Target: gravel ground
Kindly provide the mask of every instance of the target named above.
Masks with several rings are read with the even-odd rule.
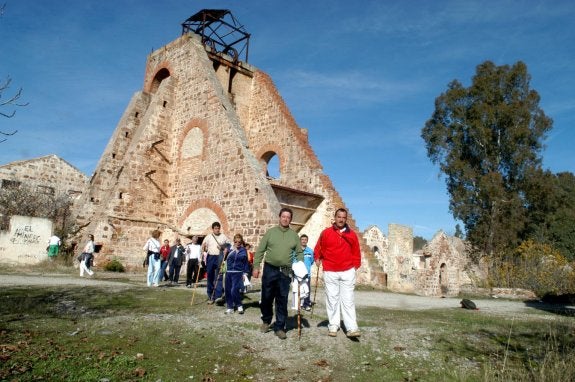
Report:
[[[402,364],[417,364],[424,359],[425,368],[442,369],[444,364],[438,357],[432,339],[436,333],[436,329],[413,327],[405,322],[388,322],[382,327],[362,326],[362,341],[351,341],[341,334],[334,338],[327,336],[323,289],[317,289],[317,304],[314,317],[308,312],[302,312],[302,335],[299,339],[293,311],[290,311],[291,320],[287,341],[280,341],[270,332],[263,334],[259,332],[259,311],[257,304],[259,280],[253,280],[255,289],[247,295],[251,301],[245,315],[224,315],[224,308],[205,305],[205,288],[199,288],[193,311],[182,314],[144,315],[137,320],[166,322],[173,321],[183,322],[186,328],[216,335],[223,333],[222,342],[241,341],[240,356],[245,353],[256,355],[259,361],[252,380],[279,381],[339,381],[338,370],[347,370],[349,375],[360,380],[364,372],[371,368],[386,368],[382,360],[396,359]],[[112,291],[127,288],[147,288],[144,273],[124,273],[96,272],[95,277],[81,278],[76,274],[37,273],[17,274],[0,274],[0,286],[82,286],[107,287]],[[448,298],[426,297],[385,292],[359,290],[354,294],[357,307],[379,307],[392,310],[414,311],[432,309],[451,309],[460,307],[460,298]],[[519,318],[553,320],[562,316],[546,313],[550,306],[537,302],[487,298],[473,298],[479,309],[478,314],[500,317],[506,319]],[[133,320],[131,316],[114,316],[103,318],[101,325],[104,330],[114,331],[120,321]],[[215,363],[211,374],[203,380],[224,380],[231,377],[220,370],[223,366]],[[474,362],[452,355],[460,370],[476,370],[479,366]],[[178,287],[159,287],[167,292],[172,288],[186,289],[181,283]],[[363,363],[352,363],[358,356],[366,357]],[[302,360],[306,360],[309,366],[302,370]],[[407,369],[405,380],[411,380]],[[241,333],[239,337],[232,334]]]
[[[22,275],[10,274],[0,275],[0,285],[35,285],[47,285],[51,286],[64,285],[104,286],[116,288],[129,288],[146,287],[143,274],[124,273],[124,274],[101,272],[92,277],[81,278],[75,275],[61,274],[26,274]],[[444,298],[419,296],[377,291],[355,291],[355,301],[357,306],[376,307],[404,310],[423,310],[459,307],[461,298]],[[488,298],[473,299],[480,311],[487,314],[492,313],[498,315],[511,315],[531,313],[537,313],[540,309],[547,310],[554,307],[537,301],[526,302],[515,300]],[[323,305],[323,290],[319,289],[317,293],[317,299],[319,304]],[[562,308],[575,309],[575,307],[560,307]],[[258,288],[257,281],[253,285]],[[183,287],[180,281],[179,287]]]

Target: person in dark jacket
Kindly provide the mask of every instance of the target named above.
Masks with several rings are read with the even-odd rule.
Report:
[[[168,259],[169,269],[169,276],[170,284],[178,283],[180,271],[185,258],[185,247],[181,244],[181,240],[179,238],[175,240],[175,245],[171,247]]]
[[[244,241],[242,235],[236,234],[234,237],[232,249],[230,251],[227,255],[226,262],[225,287],[225,296],[227,309],[225,313],[230,314],[234,312],[235,307],[240,315],[244,313],[241,292],[244,287],[243,281],[250,269]]]

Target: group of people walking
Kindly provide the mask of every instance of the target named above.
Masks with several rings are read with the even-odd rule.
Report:
[[[200,262],[205,263],[207,283],[207,303],[211,305],[218,302],[226,306],[226,314],[238,313],[243,315],[242,293],[251,276],[256,279],[261,277],[261,292],[260,309],[262,322],[260,328],[261,332],[273,331],[278,338],[287,339],[286,322],[288,315],[288,304],[290,289],[293,279],[293,263],[303,262],[308,276],[301,279],[310,291],[311,266],[315,263],[318,268],[323,267],[323,277],[326,299],[326,309],[329,323],[327,335],[337,337],[342,319],[346,330],[346,337],[355,338],[361,336],[357,323],[354,299],[354,291],[356,280],[356,270],[362,265],[358,238],[347,223],[347,210],[339,209],[335,212],[333,225],[323,230],[320,235],[314,250],[307,246],[309,238],[305,234],[300,237],[290,226],[294,213],[288,208],[281,208],[279,215],[279,223],[264,234],[254,254],[252,265],[242,235],[236,234],[232,241],[222,232],[220,222],[212,223],[212,233],[206,236],[200,246],[196,244],[193,260],[200,256]],[[300,310],[299,302],[304,310],[311,310],[312,304],[310,292],[301,301],[297,301],[295,292],[292,308]],[[144,246],[150,258],[156,254],[159,243],[154,235]],[[148,272],[148,285],[157,285],[158,278],[150,265]],[[168,264],[173,260],[174,248],[181,244],[176,240],[176,246],[170,248]],[[294,283],[294,287],[299,287],[299,281]],[[183,253],[187,254],[192,252],[185,249]],[[154,234],[159,237],[159,231]]]
[[[217,303],[226,306],[225,314],[244,313],[242,302],[243,293],[251,278],[261,278],[261,298],[260,302],[261,320],[260,330],[264,333],[272,330],[279,339],[287,339],[286,325],[290,287],[293,281],[294,295],[292,309],[312,310],[311,293],[304,294],[303,299],[296,298],[296,289],[304,283],[310,293],[311,268],[314,263],[317,267],[317,273],[322,267],[328,320],[328,336],[336,337],[342,321],[348,338],[358,338],[361,334],[358,327],[354,299],[356,272],[361,264],[360,246],[356,233],[352,231],[347,223],[347,210],[340,208],[335,212],[333,224],[322,231],[313,250],[307,246],[309,238],[303,233],[300,237],[290,226],[294,213],[288,208],[282,208],[279,213],[279,223],[265,232],[254,254],[249,251],[241,234],[235,234],[232,241],[222,232],[219,221],[212,224],[212,233],[206,236],[200,245],[196,235],[184,247],[179,237],[171,247],[168,240],[160,243],[160,231],[154,230],[142,249],[146,251],[144,265],[148,265],[147,286],[158,286],[162,280],[178,284],[182,265],[186,264],[186,287],[196,286],[205,270],[207,303],[211,305]],[[299,277],[294,281],[292,268],[296,262],[303,262],[307,276]],[[85,271],[92,275],[87,260],[82,259],[80,268],[82,276]],[[93,236],[91,235],[84,251],[93,253]]]
[[[143,265],[148,267],[147,274],[147,285],[150,287],[158,287],[161,281],[165,281],[171,284],[178,284],[182,266],[187,263],[186,274],[186,286],[190,287],[199,281],[200,270],[201,266],[201,248],[198,242],[198,236],[193,236],[190,242],[185,246],[181,243],[181,239],[177,238],[174,245],[170,246],[169,240],[166,238],[160,246],[160,238],[161,232],[158,230],[154,230],[151,236],[144,245],[143,249],[146,253]]]

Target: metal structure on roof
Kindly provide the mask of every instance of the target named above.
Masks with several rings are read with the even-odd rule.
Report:
[[[234,62],[238,62],[243,55],[243,61],[247,63],[248,59],[249,41],[250,35],[232,14],[229,10],[213,9],[203,9],[186,20],[182,24],[182,35],[191,32],[200,35],[205,46],[210,47],[213,53],[223,53],[231,57]]]

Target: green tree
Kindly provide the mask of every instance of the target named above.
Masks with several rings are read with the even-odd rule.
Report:
[[[528,202],[528,210],[529,222],[524,237],[526,239],[531,239],[537,242],[549,244],[558,250],[565,257],[570,260],[575,260],[575,175],[569,172],[554,174],[548,171],[537,171],[527,179],[526,198]]]
[[[469,241],[490,255],[499,249],[516,247],[527,222],[527,211],[524,188],[525,175],[530,171],[540,168],[541,162],[540,153],[545,135],[552,127],[552,122],[539,106],[540,97],[535,90],[530,89],[530,76],[524,63],[518,62],[512,66],[498,66],[487,60],[478,66],[470,87],[465,87],[457,80],[451,81],[446,92],[435,99],[435,111],[422,130],[422,137],[425,141],[428,155],[434,164],[439,164],[440,170],[445,176],[448,192],[450,196],[450,210],[455,218],[463,222]]]
[[[458,224],[456,224],[455,229],[454,237],[461,238],[459,239],[464,239],[464,234],[462,230],[460,225]]]
[[[424,238],[420,236],[416,236],[414,237],[413,238],[413,250],[416,251],[421,249],[427,244],[427,240]]]

